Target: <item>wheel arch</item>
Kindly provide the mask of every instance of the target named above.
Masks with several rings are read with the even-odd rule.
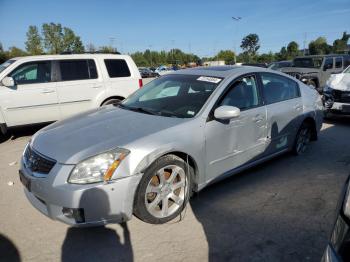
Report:
[[[100,104],[101,107],[105,102],[107,102],[108,100],[115,99],[124,100],[125,98],[121,96],[111,96],[103,100]]]
[[[308,116],[302,121],[301,125],[305,124],[303,123],[310,125],[311,129],[311,139],[312,141],[316,141],[318,139],[318,135],[317,131],[316,122],[314,118],[310,116]]]

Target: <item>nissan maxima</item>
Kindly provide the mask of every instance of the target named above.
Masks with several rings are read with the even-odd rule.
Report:
[[[109,223],[120,223],[130,219],[134,215],[147,223],[160,224],[172,220],[182,212],[193,192],[198,192],[207,185],[289,151],[299,155],[306,151],[311,141],[316,140],[322,124],[323,110],[321,98],[316,91],[303,83],[282,73],[263,68],[238,66],[224,66],[181,70],[170,73],[149,83],[118,105],[111,105],[87,112],[50,125],[39,131],[33,136],[24,151],[19,172],[26,196],[32,205],[48,217],[74,226],[102,225]]]

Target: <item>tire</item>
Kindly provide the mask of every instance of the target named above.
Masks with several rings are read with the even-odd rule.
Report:
[[[174,155],[170,154],[162,157],[155,161],[145,172],[140,182],[136,191],[134,203],[134,215],[145,222],[153,224],[163,224],[177,217],[184,209],[188,202],[192,190],[193,176],[194,172],[192,167],[186,164],[184,160]]]
[[[297,134],[295,140],[293,148],[293,153],[298,156],[304,154],[307,150],[311,140],[311,129],[310,125],[304,122],[299,129]]]
[[[315,81],[313,80],[309,80],[308,82],[308,86],[309,85],[313,87],[317,90],[317,85]]]
[[[101,106],[109,105],[112,104],[116,105],[120,103],[122,100],[114,98],[113,99],[109,99],[104,102],[103,102]]]

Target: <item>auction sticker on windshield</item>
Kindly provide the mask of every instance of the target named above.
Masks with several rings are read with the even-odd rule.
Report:
[[[202,81],[209,82],[217,84],[218,83],[223,79],[219,78],[211,77],[203,76],[199,76],[201,77],[197,78],[198,81]]]

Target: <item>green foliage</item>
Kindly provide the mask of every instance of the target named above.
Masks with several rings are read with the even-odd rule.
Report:
[[[217,60],[224,60],[226,65],[231,65],[235,63],[235,53],[230,50],[221,50],[217,55]]]
[[[287,46],[288,59],[291,59],[298,55],[299,51],[299,46],[295,41],[291,41],[293,42],[290,42]]]
[[[159,51],[152,51],[148,49],[143,52],[136,52],[132,54],[131,55],[137,66],[158,66],[164,64],[170,64],[185,65],[191,62],[196,62],[200,60],[198,56],[191,54],[184,53],[184,52],[179,49],[172,49],[168,52],[163,51],[157,52]]]
[[[38,31],[38,28],[35,26],[29,26],[28,32],[26,33],[27,39],[27,40],[25,43],[26,49],[29,54],[34,55],[39,55],[43,53],[42,43],[42,39]]]
[[[259,40],[259,36],[256,34],[249,34],[242,39],[241,46],[240,46],[248,55],[252,57],[256,55],[257,52],[260,47]]]
[[[0,64],[1,64],[7,60],[8,59],[7,56],[6,52],[4,51],[2,43],[0,41]]]
[[[13,46],[11,47],[10,47],[7,54],[8,58],[19,57],[23,56],[27,56],[29,54],[27,53],[23,50],[14,46]]]
[[[101,46],[98,51],[105,53],[113,53],[118,51],[114,48],[110,46]]]
[[[61,24],[50,23],[50,24],[45,23],[42,25],[42,29],[43,39],[44,45],[48,53],[53,54],[58,54],[64,52],[70,52],[79,53],[84,52],[84,47],[82,42],[79,36],[76,36],[72,29],[65,27],[62,28]]]
[[[343,32],[342,38],[338,39],[336,39],[333,43],[333,52],[336,53],[345,53],[347,49],[347,44],[349,40],[350,36],[350,34],[347,34],[347,32]]]
[[[331,53],[332,49],[332,47],[331,46],[327,44],[327,42],[326,38],[322,37],[319,37],[315,40],[310,42],[309,45],[309,51],[310,55],[322,55]]]
[[[270,63],[275,61],[276,59],[276,55],[274,53],[270,52],[269,53],[265,54],[267,53],[262,54],[257,57],[257,62],[260,63]]]

